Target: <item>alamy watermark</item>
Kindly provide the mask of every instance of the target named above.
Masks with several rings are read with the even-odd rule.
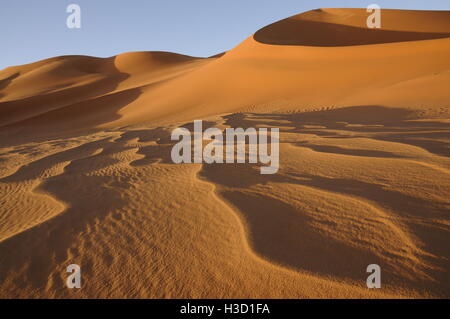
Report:
[[[75,264],[72,264],[68,266],[67,265],[66,272],[71,274],[66,278],[66,284],[69,289],[77,288],[80,289],[81,287],[81,269],[79,265]]]
[[[174,145],[171,152],[171,158],[174,163],[247,163],[259,163],[267,165],[260,168],[260,174],[275,174],[279,168],[279,128],[260,128],[257,130],[254,128],[225,128],[225,137],[221,130],[217,128],[208,128],[203,133],[203,124],[202,120],[194,120],[194,132],[192,133],[186,128],[176,128],[171,135],[172,140],[180,141]],[[210,141],[207,145],[203,147],[204,141]],[[270,144],[270,154],[267,150]]]
[[[81,28],[81,7],[77,4],[71,4],[67,6],[66,11],[66,12],[71,14],[66,18],[66,24],[69,29],[77,29]]]
[[[369,13],[373,13],[367,17],[366,23],[367,27],[371,29],[377,28],[381,28],[381,7],[377,4],[372,4],[368,6],[366,11]]]
[[[368,288],[381,288],[381,268],[379,265],[375,264],[370,264],[369,266],[368,264],[366,271],[371,274],[367,277],[366,284]]]

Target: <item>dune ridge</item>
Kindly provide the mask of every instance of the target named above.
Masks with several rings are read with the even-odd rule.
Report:
[[[450,202],[450,90],[450,11],[383,10],[382,30],[366,30],[364,9],[316,9],[282,20],[260,30],[226,53],[207,58],[198,58],[167,52],[130,52],[107,58],[64,56],[0,70],[0,298],[7,298],[347,298],[448,298],[450,294],[449,276]],[[257,164],[174,164],[169,154],[174,143],[169,135],[176,126],[190,127],[193,119],[203,119],[206,127],[280,127],[280,171],[274,175],[260,175]],[[65,287],[65,267],[73,262],[82,266],[83,289],[71,291]],[[382,289],[366,289],[366,266],[375,263],[382,267]]]

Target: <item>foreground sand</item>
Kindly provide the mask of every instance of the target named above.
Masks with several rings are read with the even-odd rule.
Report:
[[[353,9],[324,9],[312,11],[268,26],[223,55],[202,59],[161,52],[129,53],[106,59],[76,56],[55,58],[0,71],[0,202],[0,297],[257,297],[309,298],[450,297],[449,268],[450,212],[450,162],[449,158],[450,114],[450,12],[384,11],[382,31],[364,29],[366,11]],[[200,164],[174,165],[170,158],[170,133],[176,126],[187,125],[194,119],[205,119],[210,127],[279,127],[281,132],[280,171],[274,175],[260,175],[258,167],[247,164]],[[80,291],[65,288],[66,265],[81,264],[83,287]],[[367,264],[381,265],[383,289],[369,290],[365,285]]]

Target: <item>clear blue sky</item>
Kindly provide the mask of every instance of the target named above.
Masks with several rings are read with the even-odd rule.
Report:
[[[365,7],[374,2],[385,8],[450,10],[450,0],[407,0],[391,1],[371,0],[363,1],[353,0],[345,1],[317,0],[313,1],[295,0],[123,0],[0,0],[0,28],[1,32],[0,69],[10,66],[27,63],[58,55],[80,54],[105,57],[129,51],[144,51],[151,50],[176,52],[196,56],[210,56],[232,48],[263,26],[295,14],[319,7]],[[72,3],[80,5],[82,29],[69,29],[66,25],[67,16],[66,7]]]

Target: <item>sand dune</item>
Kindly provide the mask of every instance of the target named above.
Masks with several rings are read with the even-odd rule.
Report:
[[[199,297],[318,298],[449,297],[450,181],[450,90],[450,11],[383,10],[382,30],[365,29],[366,12],[362,9],[316,9],[266,26],[228,52],[208,58],[197,58],[166,52],[131,52],[108,58],[65,56],[0,70],[0,297],[67,297],[71,298],[106,297],[170,298]],[[280,171],[274,175],[260,175],[256,164],[174,164],[170,157],[172,128],[191,125],[193,119],[205,119],[208,127],[280,127]],[[73,262],[82,266],[83,289],[70,291],[65,285],[65,267]],[[383,289],[366,289],[366,265],[375,263],[381,265]]]
[[[428,12],[422,11],[418,14],[413,11],[384,9],[382,16],[382,29],[367,29],[366,20],[368,15],[366,9],[317,9],[279,21],[264,28],[255,33],[254,39],[262,43],[280,45],[294,45],[328,47],[380,44],[398,42],[428,40],[446,38],[450,37],[448,26],[449,13],[444,11],[440,12]]]

